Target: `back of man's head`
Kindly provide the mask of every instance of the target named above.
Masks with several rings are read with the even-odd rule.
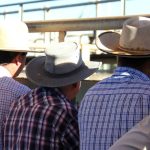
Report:
[[[18,52],[14,52],[6,51],[0,51],[0,64],[6,64],[11,63],[14,58],[21,53]]]
[[[118,60],[117,59],[118,66],[127,67],[131,67],[141,71],[146,74],[150,75],[148,72],[147,74],[147,70],[149,70],[150,61],[150,57],[137,58],[123,57],[119,57],[117,58]]]
[[[23,22],[18,20],[2,20],[4,21],[0,21],[0,64],[7,68],[12,75],[13,76],[14,76],[18,75],[23,68],[25,63],[25,56],[28,51],[30,51],[29,48],[29,34],[27,25]]]

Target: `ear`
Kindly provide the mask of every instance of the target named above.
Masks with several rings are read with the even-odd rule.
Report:
[[[16,64],[17,66],[21,64],[22,64],[22,63],[24,60],[24,56],[23,56],[20,54],[18,54],[13,60],[12,62]]]
[[[74,83],[73,82],[72,87],[76,88],[77,87],[77,83],[78,82]]]
[[[81,85],[81,81],[74,83],[71,85],[75,88],[76,88],[80,89]]]

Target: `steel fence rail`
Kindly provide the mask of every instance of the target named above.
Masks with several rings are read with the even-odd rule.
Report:
[[[71,19],[57,20],[53,20],[35,21],[28,21],[26,22],[30,32],[56,32],[73,31],[80,31],[97,30],[105,30],[118,29],[122,28],[122,25],[125,20],[131,17],[137,16],[141,16],[139,15],[131,15],[129,16],[124,16],[106,17],[91,18],[77,19]],[[141,15],[143,16],[150,17],[150,14],[144,14],[146,15]]]
[[[106,1],[104,0],[102,1],[90,2],[78,3],[65,5],[57,6],[46,7],[40,8],[26,9],[22,11],[24,12],[28,12],[41,11],[46,9],[48,11],[54,9],[59,9],[66,8],[77,7],[81,6],[94,5],[102,3],[114,2],[119,1],[121,0],[110,0]],[[1,7],[12,6],[16,5],[23,6],[25,4],[36,3],[40,2],[53,1],[60,1],[58,0],[42,0],[44,1],[38,0],[40,1],[32,1],[28,2],[16,3],[1,5],[0,6]],[[17,11],[8,11],[0,12],[0,15],[4,15],[9,14],[17,13],[20,11],[15,10]]]

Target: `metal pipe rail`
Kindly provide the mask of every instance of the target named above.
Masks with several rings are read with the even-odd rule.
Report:
[[[80,31],[97,30],[105,30],[114,29],[118,29],[122,28],[122,25],[125,20],[131,17],[137,16],[141,16],[139,15],[134,15],[130,16],[126,16],[108,17],[104,17],[80,19],[71,19],[57,20],[53,20],[35,21],[28,21],[26,22],[30,32],[53,32],[70,31]],[[143,16],[150,17],[150,14],[146,14],[148,15],[141,15]]]
[[[65,5],[57,6],[47,7],[47,10],[56,9],[58,9],[72,7],[84,6],[89,5],[94,5],[102,3],[106,3],[110,2],[121,1],[119,0],[110,0],[104,1],[106,0],[100,0],[102,1],[90,2],[78,3]],[[34,3],[44,2],[51,1],[60,1],[58,0],[39,0],[35,1],[23,2],[18,3],[6,4],[0,5],[0,7],[5,7],[19,5],[31,4],[31,3],[35,4]],[[43,10],[41,8],[37,8],[35,9],[27,9],[23,11],[25,12],[39,11]],[[5,14],[3,13],[8,14],[6,13],[10,14],[17,13],[17,11],[10,11],[6,12],[1,12],[0,15],[1,15]]]
[[[87,31],[106,30],[117,29],[121,29],[124,21],[129,18],[138,15],[134,15],[130,16],[126,16],[108,17],[91,18],[83,19],[72,19],[58,20],[54,20],[36,21],[27,21],[26,23],[29,28],[29,32],[59,32],[59,36],[61,37],[59,41],[63,41],[64,40],[65,32],[70,31]],[[146,14],[148,15],[141,15],[143,16],[150,17],[150,14]]]
[[[33,0],[35,1],[24,2],[12,3],[8,4],[4,4],[0,5],[0,7],[5,7],[10,6],[21,5],[28,4],[37,3],[49,1],[59,1],[57,0]]]
[[[75,19],[53,20],[35,21],[28,21],[26,22],[29,28],[29,31],[32,32],[53,32],[70,31],[80,31],[95,30],[99,30],[116,29],[121,28],[123,21],[128,18],[127,16],[125,17],[107,17],[93,18]]]

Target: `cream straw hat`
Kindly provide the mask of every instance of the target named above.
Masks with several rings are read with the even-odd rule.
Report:
[[[27,25],[23,22],[21,21],[7,20],[3,20],[5,21],[0,21],[0,50],[6,51],[23,52],[37,52],[34,49],[33,45],[29,45],[29,34]],[[29,48],[30,46],[31,48],[31,49]]]

